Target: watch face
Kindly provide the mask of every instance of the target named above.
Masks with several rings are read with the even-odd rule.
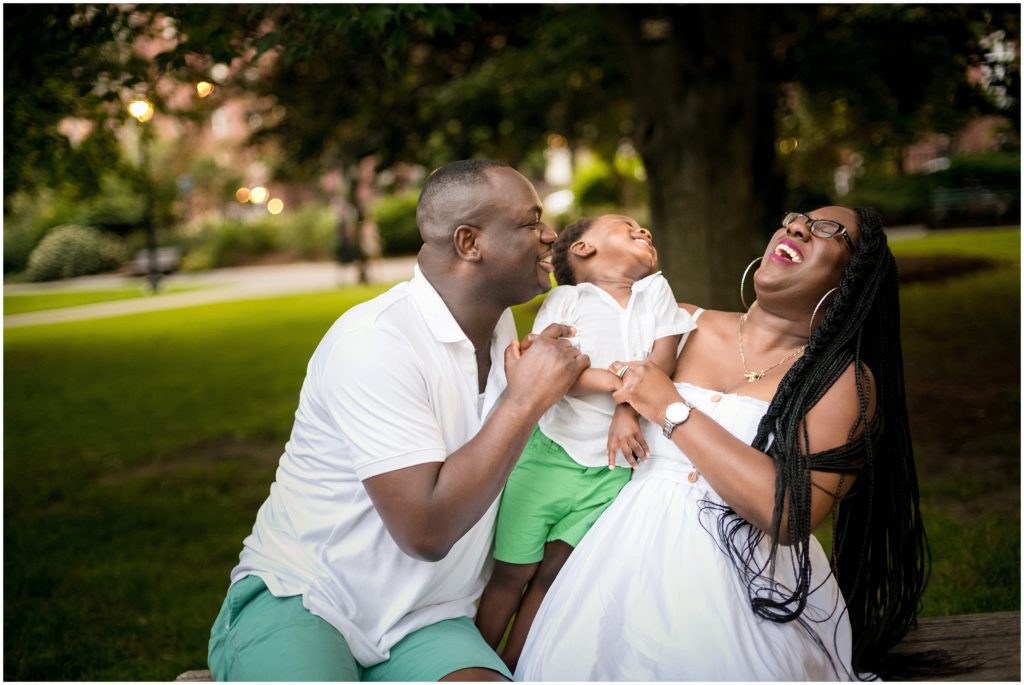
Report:
[[[666,409],[665,419],[675,423],[680,423],[688,418],[690,411],[688,406],[680,402],[676,402],[669,405]]]

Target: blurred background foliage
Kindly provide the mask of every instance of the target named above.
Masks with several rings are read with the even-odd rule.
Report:
[[[736,279],[783,211],[831,203],[876,205],[890,225],[971,226],[892,244],[900,262],[908,387],[923,496],[937,566],[923,610],[926,615],[1019,608],[1020,88],[1018,5],[313,5],[309,4],[4,5],[4,281],[57,278],[116,268],[145,246],[146,227],[154,226],[159,245],[179,250],[184,271],[296,260],[356,260],[416,252],[415,197],[428,171],[456,157],[507,159],[534,181],[556,228],[587,214],[625,211],[653,229],[663,265],[681,299],[734,309]],[[17,680],[164,680],[203,663],[207,632],[239,548],[273,475],[309,351],[340,312],[384,290],[381,284],[314,295],[213,305],[108,320],[10,329],[5,335],[5,676]],[[43,293],[49,307],[128,296],[115,290]],[[125,107],[144,98],[152,105],[152,119],[135,121]],[[540,300],[516,309],[521,332],[527,330]],[[34,306],[12,295],[4,313]]]
[[[141,231],[152,220],[162,244],[181,246],[193,268],[292,258],[363,258],[416,251],[418,243],[409,223],[411,198],[429,170],[451,159],[479,156],[509,160],[537,182],[556,226],[584,214],[613,209],[642,217],[659,237],[664,269],[674,285],[712,306],[731,289],[735,274],[784,210],[830,203],[873,203],[892,224],[956,225],[1004,222],[1019,214],[1019,7],[1007,5],[535,5],[18,5],[5,8],[5,278],[23,274],[32,250],[53,227],[69,223],[94,227],[126,242],[125,255],[143,246]],[[298,220],[267,220],[267,204],[238,200],[236,192],[259,185],[281,201],[285,216],[316,205],[332,214],[333,238],[325,215],[316,221],[322,248],[298,247],[309,235]],[[153,102],[154,120],[138,127],[123,108],[137,97]],[[723,239],[738,249],[713,249]]]

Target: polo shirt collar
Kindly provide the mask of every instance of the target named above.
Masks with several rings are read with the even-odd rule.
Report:
[[[418,265],[416,265],[409,287],[411,293],[424,317],[428,327],[439,342],[444,343],[470,342],[468,338],[451,313],[446,304],[437,291],[422,273]]]
[[[656,278],[661,276],[662,272],[660,271],[634,282],[631,288],[631,293],[640,293],[648,289]],[[614,298],[600,287],[588,282],[582,282],[577,285],[577,288],[585,290],[591,290],[599,296],[604,298],[618,305]]]
[[[650,287],[651,283],[663,273],[659,271],[635,282],[632,287],[632,292],[642,292]]]

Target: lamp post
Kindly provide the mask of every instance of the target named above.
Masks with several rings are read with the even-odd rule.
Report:
[[[151,180],[148,168],[148,157],[147,130],[143,125],[152,118],[155,110],[151,102],[144,99],[138,99],[131,102],[128,106],[129,113],[137,122],[139,136],[140,168],[145,194],[144,217],[144,226],[146,233],[148,260],[148,272],[147,279],[150,289],[154,295],[158,292],[160,278],[161,277],[157,261],[157,247],[153,214],[153,192]]]

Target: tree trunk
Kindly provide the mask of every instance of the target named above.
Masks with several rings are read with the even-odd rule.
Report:
[[[634,86],[637,106],[636,146],[645,162],[650,192],[651,216],[662,267],[679,301],[728,310],[740,309],[739,282],[746,264],[763,252],[767,216],[763,188],[775,185],[770,175],[763,182],[756,175],[774,167],[773,135],[765,135],[765,125],[775,128],[770,84],[761,83],[761,62],[772,59],[767,47],[767,30],[761,10],[755,6],[620,6],[612,16],[611,29],[620,44]]]

